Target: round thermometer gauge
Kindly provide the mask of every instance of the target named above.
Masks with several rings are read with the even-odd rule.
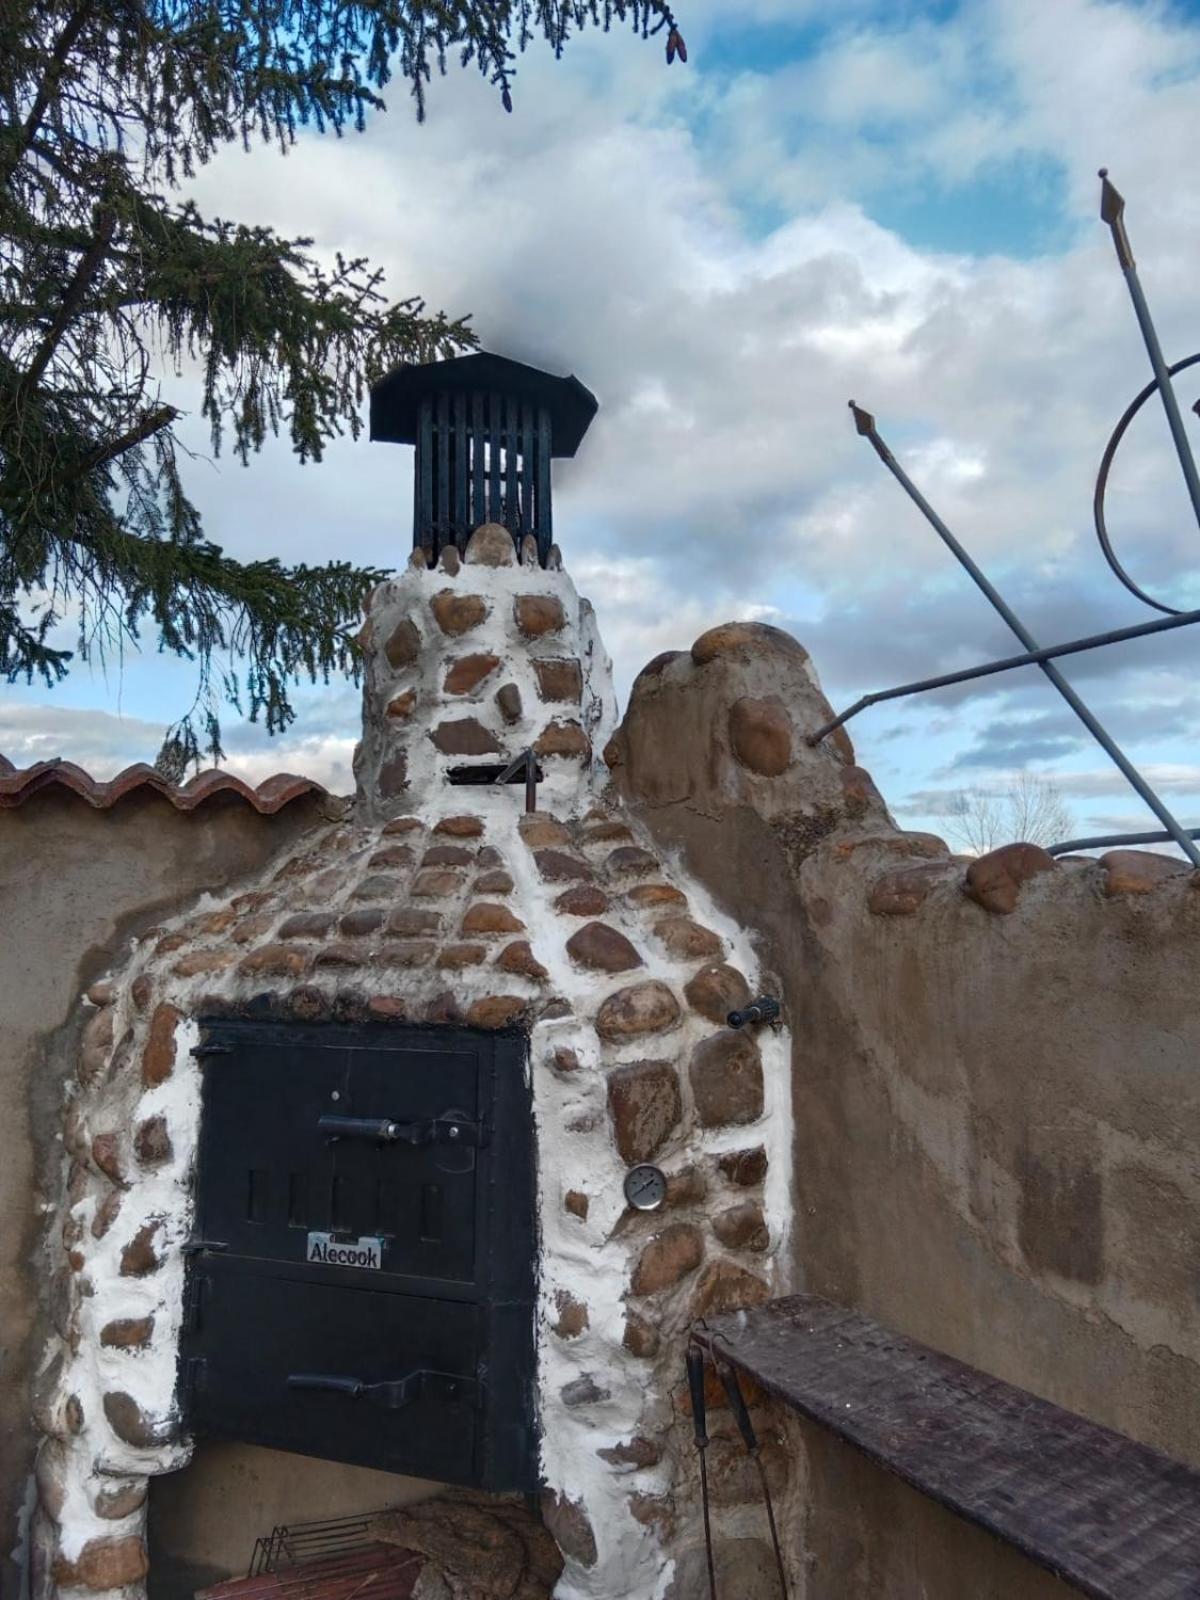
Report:
[[[649,1164],[640,1164],[630,1169],[625,1176],[624,1185],[625,1198],[631,1207],[644,1211],[657,1210],[666,1198],[667,1181],[661,1169]]]

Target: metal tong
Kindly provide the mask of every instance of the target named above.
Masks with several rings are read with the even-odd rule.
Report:
[[[779,1581],[780,1593],[784,1600],[788,1600],[789,1592],[770,1490],[757,1436],[734,1367],[720,1357],[711,1336],[705,1333],[707,1350],[721,1383],[748,1454],[755,1464],[761,1483]],[[705,1548],[710,1600],[718,1600],[712,1542],[709,1489],[706,1454],[710,1441],[707,1432],[704,1371],[706,1348],[694,1334],[686,1352],[685,1359],[691,1402],[695,1445],[699,1456]]]

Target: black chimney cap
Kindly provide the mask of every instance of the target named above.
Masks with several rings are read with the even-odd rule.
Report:
[[[483,351],[442,361],[397,367],[372,386],[370,398],[370,439],[376,441],[416,444],[419,400],[441,393],[474,392],[495,393],[547,409],[551,427],[551,456],[573,457],[599,405],[594,395],[574,376],[561,378],[501,356]]]

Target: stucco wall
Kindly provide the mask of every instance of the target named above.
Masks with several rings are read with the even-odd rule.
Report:
[[[185,814],[151,791],[135,791],[109,810],[97,810],[70,792],[50,789],[0,813],[0,896],[5,924],[0,946],[0,1122],[5,1134],[0,1167],[0,1510],[0,1593],[20,1595],[19,1551],[22,1507],[28,1502],[33,1437],[29,1418],[32,1369],[44,1341],[39,1323],[49,1309],[39,1304],[37,1267],[43,1204],[58,1185],[63,1084],[76,1056],[79,993],[122,957],[127,939],[207,890],[219,890],[254,872],[321,819],[316,797],[297,799],[272,816],[261,815],[242,799],[218,797]]]
[[[1200,895],[1189,872],[1160,880],[1156,859],[1058,864],[1029,849],[976,865],[951,857],[940,840],[899,832],[845,739],[810,750],[803,737],[829,715],[808,659],[797,643],[768,629],[739,624],[700,638],[692,651],[657,659],[636,683],[624,725],[608,751],[616,782],[661,842],[674,845],[731,912],[763,930],[792,1024],[796,1282],[1193,1464],[1200,1463],[1200,1352],[1195,1245],[1200,1223],[1200,951]],[[917,1581],[909,1550],[928,1514],[866,1462],[849,1469],[858,1489],[847,1502],[844,1472],[811,1473],[807,1524],[808,1600],[1029,1594],[1016,1557],[1012,1584],[984,1589],[961,1579],[979,1535],[938,1515],[940,1554]],[[873,1576],[843,1553],[853,1543],[876,1553]],[[815,1441],[827,1469],[839,1451]],[[894,1525],[881,1543],[883,1509]]]

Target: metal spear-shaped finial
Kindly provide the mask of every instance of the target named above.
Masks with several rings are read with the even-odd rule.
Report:
[[[858,406],[854,400],[850,400],[848,404],[854,418],[857,432],[859,436],[867,438],[876,452],[886,464],[890,464],[891,460],[890,452],[878,434],[873,414]]]

